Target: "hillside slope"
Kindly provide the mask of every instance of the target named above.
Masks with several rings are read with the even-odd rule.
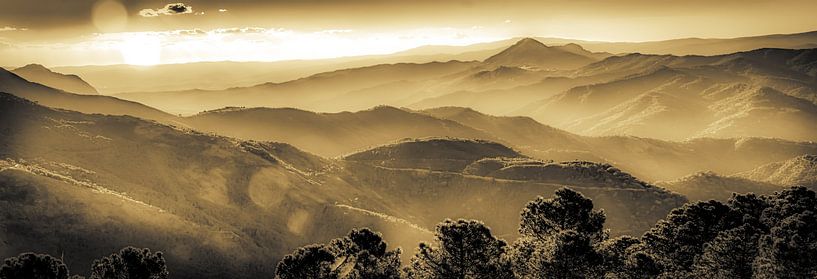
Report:
[[[813,155],[802,155],[786,160],[767,164],[752,170],[736,174],[736,176],[786,186],[804,186],[813,189],[817,189],[817,156]]]
[[[786,188],[779,185],[736,177],[723,176],[712,172],[702,172],[690,175],[677,180],[657,183],[657,185],[686,196],[691,201],[705,201],[712,200],[727,201],[735,193],[739,194],[754,193],[759,195],[764,194],[770,194]]]
[[[505,239],[515,239],[519,220],[509,217],[519,213],[519,209],[537,196],[547,196],[559,188],[567,186],[592,198],[596,206],[605,210],[613,234],[639,234],[651,226],[673,208],[685,202],[685,198],[640,181],[608,165],[585,162],[552,163],[531,159],[513,150],[493,142],[455,139],[420,139],[387,145],[344,157],[342,163],[363,184],[376,185],[380,195],[401,204],[417,218],[417,223],[432,226],[427,220],[439,220],[443,218],[468,218],[482,220]]]
[[[255,278],[271,274],[279,258],[296,247],[337,237],[354,227],[368,226],[385,232],[402,231],[386,237],[392,243],[407,247],[428,236],[427,232],[381,217],[395,211],[363,187],[352,186],[326,173],[335,169],[330,162],[282,144],[239,141],[182,130],[132,117],[93,115],[50,109],[7,94],[0,94],[0,149],[2,191],[11,193],[0,198],[5,218],[0,218],[0,227],[16,227],[21,229],[3,230],[1,239],[7,240],[0,256],[8,257],[28,250],[69,257],[72,270],[84,271],[92,260],[127,245],[144,246],[164,251],[178,278]],[[349,208],[364,208],[384,215],[366,214]]]

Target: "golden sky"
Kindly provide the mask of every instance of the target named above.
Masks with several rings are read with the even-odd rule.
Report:
[[[189,0],[180,3],[167,1],[89,0],[1,0],[0,5],[0,65],[11,66],[39,63],[51,66],[97,64],[149,64],[228,60],[243,61],[265,61],[320,58],[391,53],[424,45],[462,45],[525,36],[553,37],[607,41],[645,41],[692,37],[734,37],[780,33],[792,33],[817,30],[816,1],[793,0],[775,1],[735,0],[707,1],[624,0],[620,1],[545,0],[529,1],[356,0],[342,1],[316,0],[235,0],[231,1]]]

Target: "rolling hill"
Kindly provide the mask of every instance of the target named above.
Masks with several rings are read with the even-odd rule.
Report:
[[[661,182],[657,183],[658,186],[662,187],[685,196],[691,201],[705,201],[712,200],[727,201],[735,193],[739,194],[754,193],[759,195],[764,194],[770,194],[786,188],[776,184],[751,180],[743,178],[727,176],[723,176],[713,172],[700,172],[673,181]]]
[[[537,196],[550,193],[566,185],[592,198],[597,206],[605,209],[614,234],[635,234],[651,226],[663,212],[685,201],[683,197],[639,181],[607,165],[584,162],[549,163],[532,159],[514,150],[490,141],[431,138],[404,141],[345,156],[342,160],[343,165],[363,184],[377,185],[381,194],[403,204],[417,216],[425,216],[424,220],[438,220],[442,218],[471,218],[485,221],[496,234],[508,239],[515,238],[519,220],[506,217],[518,213],[518,208]],[[528,162],[494,171],[481,173],[474,169],[486,169],[484,165],[496,166],[488,161],[515,162]],[[528,168],[532,161],[542,167]],[[416,221],[427,226],[434,224]]]
[[[405,139],[432,137],[447,137],[485,140],[502,143],[532,157],[543,160],[564,161],[582,160],[612,164],[647,181],[675,180],[692,173],[709,170],[721,173],[732,173],[750,170],[765,164],[817,151],[817,144],[773,139],[749,138],[716,139],[706,138],[677,142],[627,136],[585,137],[540,123],[528,117],[512,117],[487,115],[468,108],[446,107],[417,111],[382,106],[358,112],[318,113],[294,109],[246,108],[227,108],[178,119],[184,126],[221,135],[250,140],[286,142],[299,148],[326,157],[341,156],[376,146],[390,144]]]
[[[179,120],[185,124],[198,130],[242,139],[285,142],[307,151],[326,157],[335,157],[391,142],[408,138],[443,136],[466,138],[495,139],[492,135],[463,125],[454,121],[444,120],[387,106],[381,106],[359,112],[326,113],[317,113],[295,109],[245,108],[230,108],[204,112]]]
[[[368,209],[383,212],[382,201],[367,200],[375,195],[334,179],[331,187],[322,186],[320,174],[331,169],[329,162],[282,144],[246,142],[181,130],[127,116],[90,115],[51,109],[5,94],[0,94],[0,137],[3,191],[11,191],[12,195],[3,195],[3,212],[2,227],[19,229],[3,231],[4,247],[2,256],[11,256],[23,251],[38,251],[66,255],[73,270],[85,270],[91,260],[128,244],[164,250],[171,266],[188,278],[218,278],[226,275],[252,278],[271,273],[278,259],[293,248],[315,241],[325,241],[360,226],[380,227],[385,231],[401,230],[405,233],[393,235],[392,243],[415,244],[425,232],[401,228],[405,225],[350,209],[365,203]],[[360,197],[362,203],[347,201],[348,208],[336,207],[332,201],[350,200],[351,196]]]
[[[428,229],[445,217],[481,218],[509,239],[515,236],[519,208],[538,195],[548,195],[565,185],[576,187],[608,212],[614,233],[640,233],[686,199],[648,185],[624,189],[593,174],[582,180],[583,171],[548,172],[549,181],[516,177],[509,179],[466,174],[461,171],[476,160],[492,157],[526,157],[513,149],[494,142],[448,139],[409,141],[378,147],[333,160],[319,157],[282,143],[237,140],[185,130],[133,117],[81,113],[48,108],[9,94],[0,93],[0,186],[1,227],[15,229],[0,232],[3,243],[0,256],[8,257],[29,250],[65,256],[71,269],[84,274],[88,262],[122,246],[132,245],[162,250],[179,278],[259,277],[270,274],[277,260],[296,247],[344,235],[352,227],[369,227],[382,232],[393,246],[411,247],[432,237]],[[451,170],[449,162],[461,162]]]
[[[738,173],[736,176],[754,180],[767,182],[785,186],[804,186],[813,189],[817,188],[817,156],[813,155],[802,155],[786,160],[770,163],[749,171]]]

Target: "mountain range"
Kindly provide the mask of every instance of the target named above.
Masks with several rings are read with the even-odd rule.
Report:
[[[426,63],[436,61],[458,60],[463,61],[481,61],[511,46],[523,38],[512,38],[504,40],[463,46],[424,46],[388,55],[377,55],[315,60],[304,60],[269,62],[198,62],[182,64],[156,65],[152,67],[123,65],[75,66],[55,67],[55,71],[82,76],[104,94],[110,94],[127,92],[178,91],[188,89],[216,90],[234,87],[245,87],[267,82],[283,82],[323,72],[380,64],[409,63]],[[817,32],[805,32],[801,33],[766,35],[758,36],[718,39],[692,38],[643,42],[608,42],[539,37],[533,38],[548,45],[561,46],[571,44],[579,45],[592,52],[620,54],[632,53],[686,55],[714,55],[752,50],[762,48],[779,48],[800,49],[817,48]]]
[[[640,233],[673,208],[687,201],[681,196],[637,180],[607,165],[565,163],[547,171],[549,179],[539,176],[487,174],[481,175],[465,171],[491,157],[533,160],[508,147],[489,141],[449,139],[410,140],[374,148],[335,159],[320,158],[283,143],[248,141],[209,135],[128,116],[89,114],[47,108],[8,94],[0,94],[0,127],[2,202],[4,216],[1,227],[16,229],[4,231],[2,256],[21,250],[33,250],[65,255],[74,269],[113,247],[128,245],[163,247],[169,262],[182,277],[217,277],[238,273],[249,279],[268,273],[278,259],[295,247],[316,241],[325,241],[354,227],[369,226],[385,233],[389,242],[405,248],[431,236],[428,229],[445,217],[481,218],[499,233],[512,236],[518,224],[514,217],[527,201],[539,195],[547,195],[565,185],[572,185],[607,210],[614,233]],[[592,172],[578,170],[591,167]]]
[[[49,107],[73,110],[86,113],[96,113],[116,115],[129,115],[157,121],[169,121],[172,117],[172,115],[145,105],[135,102],[123,100],[113,97],[100,95],[85,95],[72,93],[27,80],[10,71],[0,68],[0,91],[30,100]]]
[[[322,112],[356,111],[382,105],[423,109],[445,106],[462,106],[498,115],[529,116],[543,123],[581,135],[592,136],[628,135],[678,141],[701,137],[729,138],[740,137],[764,137],[803,141],[817,140],[814,129],[804,129],[817,119],[817,67],[813,62],[817,53],[813,50],[764,49],[714,56],[681,56],[632,54],[620,56],[590,52],[573,45],[550,47],[528,37],[481,62],[446,62],[386,64],[328,72],[287,82],[211,91],[201,90],[118,94],[117,97],[142,103],[175,113],[187,114],[226,107],[289,107]]]
[[[276,262],[295,248],[314,243],[324,243],[355,228],[369,227],[381,233],[390,246],[411,249],[419,242],[432,240],[435,224],[449,217],[483,220],[495,235],[512,242],[518,236],[519,212],[529,201],[567,187],[592,199],[594,207],[605,211],[610,235],[640,235],[688,201],[727,200],[735,193],[769,194],[793,186],[817,187],[817,49],[808,49],[815,33],[715,40],[697,39],[628,44],[528,38],[459,47],[429,46],[394,55],[318,61],[263,63],[225,63],[158,66],[154,69],[132,66],[103,66],[49,69],[36,64],[0,73],[0,257],[14,256],[25,250],[64,256],[71,270],[86,270],[89,262],[126,245],[162,249],[176,278],[255,278],[273,275]],[[130,73],[136,77],[115,88],[110,82]],[[622,53],[627,48],[651,49],[658,54]],[[128,88],[150,89],[104,96]],[[160,80],[153,84],[138,84],[148,77]],[[174,70],[181,78],[173,83]]]
[[[54,88],[60,89],[64,91],[78,94],[93,95],[97,95],[99,94],[96,89],[77,75],[68,75],[54,72],[44,66],[37,64],[30,64],[28,65],[14,69],[11,72],[27,80]]]

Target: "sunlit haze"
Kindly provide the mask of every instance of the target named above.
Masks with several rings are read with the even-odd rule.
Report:
[[[786,278],[817,278],[817,0],[0,0],[0,279],[99,279],[103,278],[158,279],[271,279]]]
[[[181,3],[177,10],[172,10],[168,3],[156,1],[83,0],[70,2],[46,0],[31,6],[28,1],[11,0],[0,3],[0,65],[17,66],[34,62],[47,65],[127,64],[146,65],[203,61],[270,61],[387,54],[427,45],[464,45],[520,37],[552,37],[598,41],[645,41],[692,37],[732,37],[809,31],[817,28],[817,19],[811,12],[817,8],[816,2],[795,0],[770,2],[756,1],[686,1],[682,2],[664,1],[472,1],[388,1],[222,1],[204,0]],[[60,11],[38,8],[49,5],[61,7]]]

